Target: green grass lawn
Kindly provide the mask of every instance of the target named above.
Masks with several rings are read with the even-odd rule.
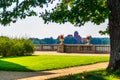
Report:
[[[108,72],[104,69],[100,69],[102,70],[97,70],[88,72],[80,73],[81,74],[70,75],[62,77],[51,79],[48,80],[120,80],[120,71],[117,71],[112,73]]]
[[[0,70],[4,70],[17,71],[38,71],[47,70],[58,69],[68,67],[77,66],[91,64],[100,62],[104,62],[109,60],[109,57],[107,56],[73,56],[57,55],[40,55],[38,56],[28,56],[14,57],[10,57],[0,58]]]

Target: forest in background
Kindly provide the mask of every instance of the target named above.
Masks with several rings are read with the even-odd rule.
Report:
[[[74,33],[74,35],[70,34],[68,34],[68,35],[64,37],[64,44],[86,44],[87,42],[86,43],[86,38],[82,38],[76,30]],[[29,38],[33,43],[34,44],[59,44],[60,43],[59,39],[59,35],[55,40],[53,37],[41,39],[37,38]],[[90,43],[93,44],[110,44],[110,39],[108,38],[103,38],[95,37],[91,37]]]

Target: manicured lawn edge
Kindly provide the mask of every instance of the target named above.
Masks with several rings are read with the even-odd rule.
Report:
[[[41,55],[39,56],[28,56],[14,57],[10,57],[0,58],[0,62],[1,66],[0,65],[0,70],[11,71],[43,71],[47,70],[60,69],[71,67],[80,66],[86,65],[93,64],[101,62],[107,62],[109,59],[109,57],[107,56],[102,57],[104,56],[99,57],[101,56],[70,56],[66,55],[68,56],[62,55],[63,56],[59,55]]]

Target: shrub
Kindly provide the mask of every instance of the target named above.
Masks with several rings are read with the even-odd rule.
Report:
[[[22,40],[17,39],[13,39],[13,44],[12,48],[13,48],[11,52],[14,53],[12,55],[20,56],[24,55],[24,54],[23,50],[24,52],[23,46],[23,42],[20,41]]]
[[[24,55],[30,55],[30,53],[33,53],[35,49],[33,43],[32,45],[32,41],[31,41],[27,39],[28,40],[23,39],[23,41],[22,39],[23,43]]]
[[[10,39],[6,37],[0,37],[0,52],[2,56],[6,56],[9,55],[11,48],[12,44],[13,46],[11,39]]]
[[[0,37],[0,54],[3,56],[17,56],[30,55],[34,52],[34,46],[30,40],[26,39],[11,39],[7,37]]]

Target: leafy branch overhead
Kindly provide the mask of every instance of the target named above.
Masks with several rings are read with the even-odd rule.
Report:
[[[42,5],[48,2],[48,0],[0,0],[0,22],[2,25],[6,25],[10,23],[11,22],[15,23],[18,18],[23,19],[27,17],[28,16],[36,16],[37,15],[33,8],[38,7],[42,8],[44,6]]]
[[[96,24],[99,24],[105,21],[106,18],[108,18],[109,12],[106,5],[106,0],[58,0],[58,1],[59,2],[55,4],[58,6],[53,7],[55,8],[50,10],[52,11],[47,11],[46,9],[45,13],[42,13],[41,11],[41,16],[45,21],[45,23],[51,22],[64,23],[68,21],[75,25],[80,26],[85,24],[83,23],[90,21]],[[11,22],[15,23],[18,18],[23,19],[30,16],[36,16],[37,14],[34,8],[38,7],[43,8],[44,4],[47,4],[45,5],[50,6],[49,4],[50,2],[53,6],[54,5],[53,2],[57,2],[57,1],[53,0],[1,0],[0,3],[0,22],[2,25],[6,25],[10,23]]]
[[[86,24],[84,23],[90,21],[92,22],[99,25],[101,23],[105,22],[105,19],[107,19],[109,15],[110,11],[108,9],[106,5],[106,0],[62,0],[62,2],[60,2],[59,6],[56,7],[58,8],[54,7],[56,8],[51,10],[53,11],[45,11],[45,13],[42,13],[41,16],[45,21],[45,23],[51,22],[62,23],[69,22],[77,26],[80,26]]]
[[[109,34],[109,28],[107,27],[105,31],[100,31],[98,32],[102,35]]]

